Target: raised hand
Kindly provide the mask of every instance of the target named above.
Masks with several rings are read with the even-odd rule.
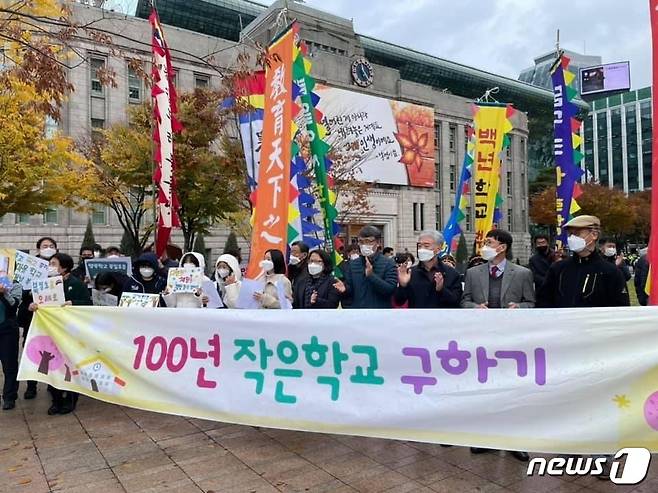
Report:
[[[442,290],[444,286],[444,278],[442,273],[438,272],[434,274],[435,287],[436,285],[436,291],[438,292],[442,291]]]
[[[336,281],[333,285],[333,286],[339,293],[344,294],[346,291],[346,287],[344,283],[340,280],[336,280]]]
[[[314,304],[317,302],[318,294],[318,293],[315,289],[312,293],[310,300],[311,305],[312,304]]]
[[[371,262],[369,258],[367,257],[365,257],[365,273],[366,277],[368,277],[373,274],[373,267]]]
[[[409,283],[411,279],[411,273],[405,262],[398,267],[398,282],[401,287],[406,287]]]

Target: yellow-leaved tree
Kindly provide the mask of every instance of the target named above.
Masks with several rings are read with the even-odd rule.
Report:
[[[97,175],[91,162],[78,153],[72,140],[59,134],[46,135],[46,118],[58,120],[61,103],[72,89],[66,74],[68,54],[65,43],[71,36],[70,12],[65,5],[55,0],[14,1],[0,0],[0,39],[3,45],[3,58],[0,68],[0,216],[10,212],[31,214],[42,212],[49,207],[60,205],[79,208],[95,198]],[[50,20],[58,24],[52,27]]]

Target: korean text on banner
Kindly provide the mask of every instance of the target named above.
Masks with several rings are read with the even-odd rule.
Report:
[[[115,258],[89,259],[85,259],[86,274],[90,279],[94,280],[98,274],[105,271],[118,272],[130,276],[132,275],[132,262],[130,257],[117,257]]]
[[[658,351],[658,309],[642,307],[552,310],[418,310],[412,318],[403,310],[336,310],[329,318],[314,310],[130,310],[105,307],[56,307],[37,310],[29,333],[19,371],[20,380],[36,380],[112,403],[159,412],[248,425],[535,452],[587,454],[612,452],[630,444],[658,452]],[[74,371],[64,372],[65,360]],[[47,351],[53,359],[44,360]]]
[[[156,294],[134,293],[123,293],[119,301],[119,307],[126,308],[153,308],[158,307],[159,303],[160,295]]]
[[[249,266],[247,270],[247,277],[254,278],[261,272],[259,264],[267,250],[277,249],[285,254],[287,242],[291,149],[292,113],[292,60],[294,41],[293,29],[289,29],[268,48],[270,64],[266,72],[265,101],[261,158],[256,196],[256,209],[254,218]]]
[[[39,280],[45,280],[48,276],[48,270],[49,262],[45,260],[25,253],[17,250],[15,260],[14,281],[21,283],[24,290],[30,290],[32,287],[32,281]]]
[[[513,128],[507,117],[511,107],[498,105],[477,104],[475,108],[474,122],[475,134],[474,165],[473,182],[475,226],[475,243],[478,250],[483,244],[485,236],[493,227],[495,210],[498,206],[497,202],[500,182],[501,158],[505,135]]]
[[[49,277],[44,280],[33,280],[31,289],[34,303],[45,306],[62,306],[65,302],[64,285],[62,276],[55,276],[53,277]]]
[[[167,289],[172,293],[194,293],[202,287],[204,276],[201,268],[195,267],[193,268],[170,268],[168,272]]]

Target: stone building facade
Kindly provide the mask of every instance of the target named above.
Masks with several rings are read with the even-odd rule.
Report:
[[[302,38],[309,44],[313,63],[313,75],[318,81],[327,85],[432,107],[435,115],[436,184],[434,189],[379,184],[372,187],[369,198],[373,212],[366,217],[350,216],[350,224],[343,225],[346,238],[350,242],[362,224],[372,223],[383,227],[384,243],[402,251],[406,249],[415,254],[417,233],[423,229],[443,229],[454,202],[466,146],[466,126],[472,121],[471,100],[403,78],[399,70],[371,62],[374,73],[372,85],[364,89],[354,85],[350,68],[353,58],[366,55],[365,38],[354,33],[353,22],[292,2],[286,15],[300,21]],[[95,129],[126,121],[127,108],[149,97],[142,83],[129,68],[125,54],[142,59],[147,66],[150,59],[150,27],[146,19],[101,11],[94,7],[75,5],[75,17],[83,21],[102,18],[98,24],[117,34],[114,41],[122,46],[122,56],[111,55],[106,48],[88,40],[80,40],[80,48],[89,58],[89,62],[70,71],[70,79],[75,88],[65,106],[59,130],[77,139],[87,139]],[[504,199],[502,228],[510,230],[515,238],[514,254],[524,263],[530,254],[527,178],[528,120],[524,111],[519,111],[513,121],[512,143],[503,164],[501,176],[501,194]],[[179,91],[187,91],[199,86],[220,87],[221,75],[199,60],[213,53],[218,66],[231,67],[240,48],[239,42],[206,35],[172,26],[163,25],[177,74],[176,84]],[[60,207],[32,217],[10,214],[2,218],[0,245],[33,250],[38,236],[49,235],[57,239],[62,250],[77,254],[89,215]],[[243,46],[254,40],[264,42],[272,35],[274,21],[287,3],[280,1],[265,10],[242,30]],[[98,207],[91,216],[97,241],[104,246],[118,245],[123,231],[108,207]],[[220,225],[205,240],[209,255],[214,258],[221,253],[228,231]],[[101,65],[115,70],[117,87],[101,87],[94,72]],[[470,213],[465,222],[467,243],[472,244],[474,216]],[[182,235],[175,233],[172,240],[182,243]],[[244,252],[249,246],[242,240]]]

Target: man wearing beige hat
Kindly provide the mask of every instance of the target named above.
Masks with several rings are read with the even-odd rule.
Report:
[[[549,270],[544,283],[537,292],[537,306],[543,308],[607,307],[620,306],[629,306],[629,299],[625,281],[616,266],[602,258],[597,248],[597,242],[601,233],[601,222],[596,216],[582,215],[573,218],[564,225],[568,233],[568,246],[573,256],[563,261],[553,264]]]

